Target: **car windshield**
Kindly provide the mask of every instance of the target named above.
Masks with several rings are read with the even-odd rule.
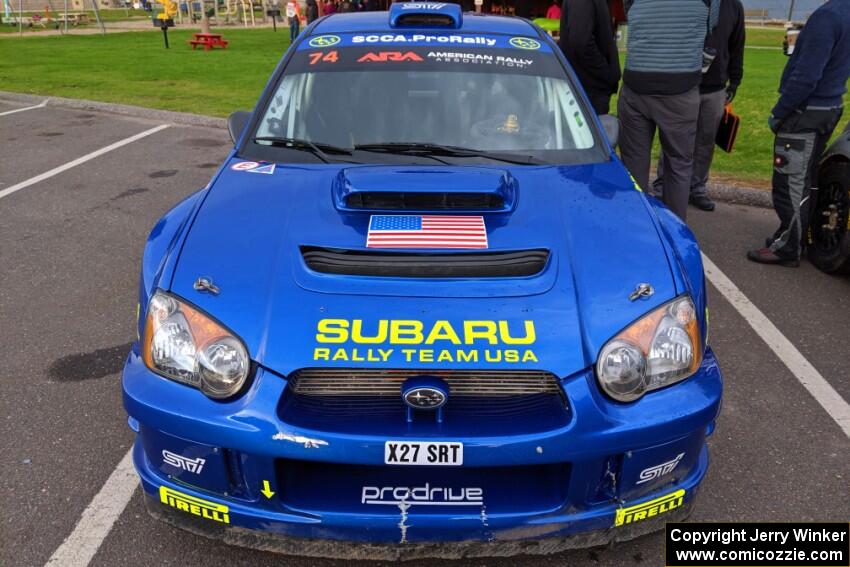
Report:
[[[516,163],[587,163],[607,158],[563,68],[547,44],[531,38],[504,36],[386,34],[316,36],[302,43],[291,59],[252,137],[254,153],[275,161],[292,162],[337,160],[361,163],[425,163],[430,160],[453,163],[508,161]]]

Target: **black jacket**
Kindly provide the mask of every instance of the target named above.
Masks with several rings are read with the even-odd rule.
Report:
[[[779,88],[781,95],[772,112],[776,118],[783,119],[793,112],[810,106],[823,107],[837,107],[842,105],[842,97],[847,89],[847,82],[850,77],[850,0],[831,0],[815,10],[808,20],[796,42],[794,51],[784,69]]]
[[[563,0],[561,16],[560,35],[560,45],[565,56],[576,72],[585,90],[590,94],[610,95],[616,92],[621,75],[618,52],[612,28],[609,10],[606,0]]]
[[[314,21],[319,17],[319,13],[318,6],[315,0],[306,0],[306,19],[308,24]]]
[[[714,92],[726,88],[727,82],[737,87],[741,82],[743,75],[743,67],[745,36],[744,10],[740,0],[721,0],[718,22],[717,26],[707,40],[706,45],[716,50],[716,57],[709,69],[703,76],[700,87],[701,93]]]
[[[523,18],[530,19],[532,15],[532,0],[516,0],[515,5],[515,15]]]

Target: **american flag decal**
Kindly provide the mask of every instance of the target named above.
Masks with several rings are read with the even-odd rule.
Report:
[[[413,248],[436,249],[488,249],[488,243],[485,223],[483,216],[411,215],[372,215],[370,220],[366,245],[369,248]]]

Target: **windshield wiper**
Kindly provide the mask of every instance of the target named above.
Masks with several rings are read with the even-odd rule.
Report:
[[[420,154],[426,156],[432,156],[436,155],[450,157],[481,157],[507,163],[526,165],[542,165],[547,163],[532,156],[515,156],[511,154],[498,153],[457,146],[428,143],[391,142],[387,143],[359,144],[354,146],[354,150],[406,154]]]
[[[286,146],[298,150],[308,150],[325,163],[330,163],[332,158],[327,155],[328,153],[348,155],[351,155],[351,150],[349,149],[319,142],[319,143],[296,138],[269,136],[261,136],[253,138],[253,142],[267,142],[277,146]]]

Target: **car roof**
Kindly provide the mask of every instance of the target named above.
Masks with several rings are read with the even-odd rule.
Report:
[[[441,30],[432,28],[409,28],[401,29],[390,26],[390,12],[384,11],[355,13],[336,13],[321,19],[312,30],[310,35],[353,32],[395,32],[399,33],[414,32],[433,32]],[[449,33],[497,33],[533,36],[539,36],[537,29],[527,20],[517,17],[487,15],[470,12],[464,12],[460,27],[442,30]]]

